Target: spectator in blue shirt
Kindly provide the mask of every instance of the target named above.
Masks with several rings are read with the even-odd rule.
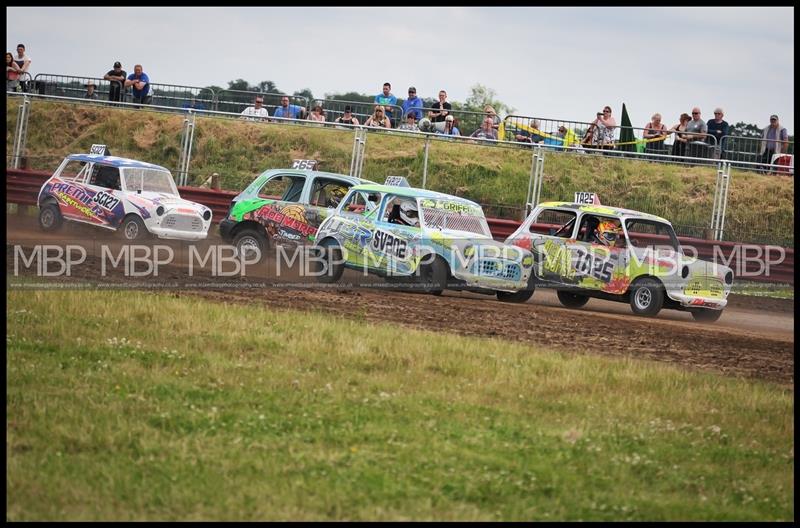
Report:
[[[416,88],[412,86],[408,90],[408,98],[403,103],[402,107],[404,116],[407,116],[412,109],[415,116],[415,120],[418,121],[422,118],[423,114],[421,110],[423,107],[423,102],[416,94]]]
[[[395,117],[392,112],[391,106],[397,106],[397,99],[391,92],[391,85],[387,81],[383,86],[383,90],[381,94],[376,95],[374,99],[374,103],[385,107],[386,116],[392,121],[392,127],[396,126],[394,119]]]
[[[305,109],[301,106],[289,104],[289,97],[284,95],[281,99],[281,105],[274,112],[273,116],[279,118],[304,119]]]
[[[132,87],[133,102],[136,103],[147,104],[151,104],[152,97],[149,93],[150,89],[150,84],[149,77],[144,73],[141,64],[134,65],[134,73],[129,75],[127,80],[125,82],[125,87]]]

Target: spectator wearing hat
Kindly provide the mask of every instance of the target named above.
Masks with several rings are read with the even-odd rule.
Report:
[[[127,72],[123,70],[120,62],[116,61],[113,65],[113,69],[108,71],[103,78],[110,82],[109,93],[109,101],[116,102],[122,101],[123,90],[123,86],[127,78]]]
[[[707,125],[707,131],[709,135],[715,138],[716,142],[714,149],[714,158],[719,159],[722,137],[728,135],[729,125],[723,118],[724,114],[723,109],[718,107],[714,111],[714,119],[708,120]]]
[[[397,105],[397,97],[391,93],[391,85],[389,82],[385,82],[382,89],[382,93],[375,96],[374,101],[375,104],[384,106],[385,113],[392,123],[393,128],[396,124],[394,115],[393,117],[392,107]]]
[[[94,82],[90,82],[85,85],[87,90],[84,96],[84,99],[98,100],[98,95],[95,91],[97,87]]]
[[[338,123],[350,125],[360,125],[359,121],[352,113],[352,108],[350,105],[346,105],[344,109],[343,115],[337,118],[336,118],[335,122]]]
[[[143,72],[143,68],[140,64],[134,65],[134,73],[129,75],[125,83],[125,87],[132,87],[133,103],[150,104],[153,96],[149,95],[150,87],[150,81],[148,76]]]
[[[461,135],[460,131],[456,125],[455,118],[451,115],[447,115],[444,120],[445,125],[443,130],[439,133],[444,135],[455,136],[459,136]]]
[[[407,116],[409,112],[413,112],[415,115],[415,121],[419,121],[423,117],[422,109],[424,105],[422,100],[417,95],[416,87],[411,86],[408,90],[408,98],[403,103],[402,107],[404,116]]]
[[[416,115],[415,111],[409,111],[406,115],[406,121],[399,126],[397,130],[416,131],[420,131],[419,127],[416,121]]]
[[[774,114],[770,116],[770,125],[763,130],[761,145],[761,163],[765,165],[770,165],[775,154],[785,153],[788,146],[788,133],[787,129],[781,126],[779,122],[778,116]]]

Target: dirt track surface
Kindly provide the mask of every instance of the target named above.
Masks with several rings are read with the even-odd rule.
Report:
[[[269,267],[264,274],[235,279],[236,287],[230,287],[231,278],[214,277],[207,271],[196,272],[193,281],[206,283],[203,287],[175,286],[187,275],[185,262],[167,266],[161,276],[166,288],[181,295],[197,296],[211,300],[284,309],[314,311],[372,322],[387,322],[417,328],[470,336],[496,338],[533,344],[573,352],[649,359],[697,369],[721,372],[728,375],[762,379],[793,384],[794,344],[793,301],[734,296],[719,321],[711,324],[696,323],[688,313],[665,309],[653,319],[632,316],[629,305],[593,299],[581,310],[562,308],[551,290],[537,290],[532,299],[523,305],[502,303],[489,296],[462,292],[447,292],[441,297],[412,293],[352,287],[321,288],[317,285],[278,288],[271,286]],[[94,234],[81,227],[60,235],[42,234],[30,218],[8,217],[7,244],[7,271],[13,271],[12,244],[27,246],[32,240],[82,239],[87,248],[96,247],[96,241],[85,238]],[[73,273],[72,282],[93,282],[100,276],[100,259],[90,251],[86,263]],[[125,276],[121,270],[114,270],[103,280],[123,286],[141,284],[142,280]],[[348,270],[342,282],[357,284],[364,279]],[[35,276],[35,270],[23,270],[20,275]],[[112,240],[109,235],[103,234],[99,239]],[[220,241],[212,239],[203,246]]]

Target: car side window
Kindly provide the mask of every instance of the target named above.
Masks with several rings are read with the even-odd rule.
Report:
[[[636,219],[626,221],[626,228],[631,246],[638,248],[651,248],[655,250],[666,250],[677,251],[679,246],[677,240],[671,227],[663,223],[646,220],[641,220]]]
[[[376,193],[369,193],[361,191],[353,192],[347,197],[345,202],[342,207],[341,212],[348,214],[354,214],[366,216],[370,216],[376,209],[380,201],[380,194]]]
[[[300,202],[305,181],[305,176],[287,175],[278,175],[267,180],[258,191],[259,198],[280,200],[288,202]]]
[[[64,180],[80,183],[85,178],[88,165],[86,162],[72,160],[67,162],[67,163],[62,170],[59,177]]]
[[[570,238],[574,229],[575,221],[577,214],[571,211],[565,211],[554,209],[545,209],[541,211],[530,225],[529,230],[532,233],[537,233],[566,238]]]
[[[322,207],[333,208],[338,207],[341,200],[352,185],[344,181],[325,178],[315,178],[310,195],[309,204]]]
[[[120,177],[119,169],[115,167],[106,166],[95,164],[92,174],[88,184],[114,190],[121,190]]]

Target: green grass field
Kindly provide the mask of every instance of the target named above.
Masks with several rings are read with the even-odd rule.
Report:
[[[7,520],[196,519],[290,519],[641,520],[794,520],[793,387],[680,370],[663,364],[555,352],[497,340],[463,338],[305,313],[279,311],[140,292],[7,291]],[[576,349],[591,347],[576,336]]]
[[[715,167],[670,165],[569,153],[546,153],[541,200],[572,200],[574,191],[596,191],[605,204],[631,208],[663,216],[679,227],[679,233],[700,237],[710,224],[716,177]],[[331,128],[253,123],[232,119],[197,117],[190,175],[192,184],[198,185],[215,172],[220,174],[223,188],[240,191],[265,169],[288,167],[295,158],[311,158],[321,161],[320,170],[349,174],[353,144],[353,132]],[[183,115],[41,101],[33,101],[28,128],[27,149],[29,168],[53,171],[67,153],[87,152],[92,143],[107,143],[113,154],[157,163],[176,171],[179,163]],[[487,207],[487,215],[521,219],[529,183],[532,156],[530,150],[435,141],[430,146],[427,179],[427,188],[470,198],[482,204],[499,204],[504,207]],[[794,246],[794,179],[733,170],[726,212],[725,240]],[[363,176],[382,183],[388,175],[406,176],[413,186],[423,184],[424,141],[416,137],[372,133],[368,135]],[[17,110],[16,103],[7,105],[7,152],[12,152]]]

